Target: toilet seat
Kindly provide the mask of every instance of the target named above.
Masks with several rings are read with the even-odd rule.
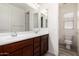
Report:
[[[72,41],[70,40],[65,40],[65,43],[68,44],[72,44]]]

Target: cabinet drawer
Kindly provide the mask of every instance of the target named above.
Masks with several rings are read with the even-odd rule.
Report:
[[[33,40],[31,39],[27,39],[29,40],[26,40],[14,43],[10,44],[4,46],[4,52],[10,53],[20,48],[24,48],[22,47],[27,46],[33,44]]]

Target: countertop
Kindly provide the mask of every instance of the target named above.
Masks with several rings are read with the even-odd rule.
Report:
[[[12,37],[11,35],[4,36],[0,36],[0,45],[4,45],[16,42],[29,39],[32,38],[39,36],[41,36],[49,33],[48,32],[47,30],[41,30],[43,31],[38,31],[40,32],[36,33],[32,31],[21,33],[17,33],[17,36],[16,37]]]

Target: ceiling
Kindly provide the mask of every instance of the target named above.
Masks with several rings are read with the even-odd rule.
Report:
[[[75,3],[61,3],[59,4],[60,8],[65,8],[72,7],[77,4]]]
[[[30,8],[27,4],[23,3],[10,3],[11,5],[21,8],[25,10],[29,8]]]
[[[40,8],[46,9],[47,11],[48,7],[48,3],[38,3],[39,6],[40,4]]]

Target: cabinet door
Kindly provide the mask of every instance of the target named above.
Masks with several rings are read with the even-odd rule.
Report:
[[[38,47],[40,47],[40,37],[36,37],[35,39],[34,37],[34,49]]]
[[[45,54],[44,53],[44,42],[41,38],[41,55]]]
[[[40,56],[40,37],[36,37],[35,39],[34,37],[34,56]]]
[[[45,54],[48,50],[48,40],[47,37],[45,41],[44,39],[44,52]]]
[[[3,50],[1,45],[0,48],[0,56],[3,55]]]
[[[22,49],[19,49],[14,52],[8,55],[13,56],[22,56]]]
[[[41,36],[41,55],[44,55],[48,50],[48,35],[43,35],[45,36]]]
[[[40,47],[36,48],[34,50],[34,56],[40,56]]]
[[[8,54],[12,53],[17,50],[18,50],[23,47],[24,47],[24,41],[22,41],[18,42],[9,44],[3,46],[4,52],[7,52]]]
[[[31,45],[29,46],[27,46],[23,48],[23,56],[33,56],[33,46]]]

